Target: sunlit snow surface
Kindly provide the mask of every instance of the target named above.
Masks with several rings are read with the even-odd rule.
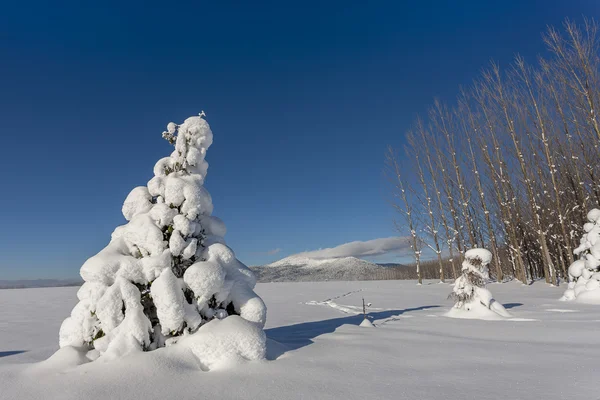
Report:
[[[446,300],[452,286],[428,282],[421,287],[410,281],[275,283],[257,285],[257,291],[269,307],[266,333],[269,338],[267,354],[271,361],[236,363],[206,372],[184,353],[180,360],[162,349],[149,353],[134,354],[112,362],[95,362],[64,370],[49,363],[31,365],[50,357],[58,348],[58,328],[75,303],[77,288],[59,288],[0,290],[0,399],[376,399],[461,399],[598,399],[597,374],[600,357],[600,306],[559,302],[564,288],[553,288],[539,282],[528,288],[516,283],[489,285],[496,300],[504,304],[514,318],[496,321],[454,319],[442,316],[452,307],[452,301]],[[372,305],[369,311],[376,330],[358,327],[362,320],[362,298]]]

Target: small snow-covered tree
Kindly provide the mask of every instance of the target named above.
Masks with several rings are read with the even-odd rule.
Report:
[[[568,268],[569,280],[568,287],[563,296],[560,300],[566,301],[575,300],[580,302],[600,304],[600,209],[593,209],[587,213],[588,222],[583,227],[585,232],[580,240],[580,245],[574,250],[574,254],[579,256],[579,259],[574,261]]]
[[[466,318],[479,318],[486,319],[511,316],[501,304],[494,300],[490,291],[486,289],[486,283],[489,279],[489,275],[488,266],[493,258],[491,252],[485,249],[476,248],[466,251],[464,260],[462,264],[462,275],[455,282],[453,290],[449,297],[455,299],[455,304],[447,315],[451,317]]]
[[[85,283],[77,293],[79,302],[60,328],[60,347],[73,346],[96,351],[96,356],[107,354],[116,357],[138,350],[151,350],[174,343],[184,334],[193,333],[209,321],[237,315],[262,329],[266,319],[266,306],[253,290],[256,281],[252,272],[238,260],[223,239],[227,229],[222,221],[211,215],[213,208],[211,196],[203,186],[208,167],[205,157],[207,148],[213,143],[213,133],[202,115],[186,119],[181,126],[170,122],[162,136],[176,147],[170,156],[160,159],[154,167],[154,176],[146,186],[133,188],[121,208],[127,223],[116,228],[107,247],[86,261],[79,271]]]

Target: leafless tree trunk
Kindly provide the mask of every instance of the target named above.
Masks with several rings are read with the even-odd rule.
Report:
[[[474,178],[479,196],[481,209],[484,215],[494,262],[496,269],[496,278],[498,282],[502,282],[504,277],[503,274],[501,260],[495,233],[493,228],[490,214],[485,197],[485,193],[474,150],[472,140],[472,136],[482,135],[475,123],[473,115],[468,104],[468,99],[461,103],[463,109],[461,111],[466,114],[470,126],[463,126],[463,128],[469,151],[469,159],[471,163]]]
[[[411,247],[415,261],[418,284],[422,285],[422,278],[420,262],[422,243],[417,234],[417,229],[413,215],[413,208],[407,197],[405,186],[401,172],[400,166],[398,165],[397,158],[392,148],[390,146],[386,155],[386,161],[388,172],[394,183],[394,197],[399,199],[392,203],[397,212],[403,216],[409,228],[411,240]],[[401,231],[400,225],[396,224],[397,229]]]
[[[438,226],[436,221],[432,204],[432,200],[430,196],[430,191],[426,177],[421,164],[420,154],[420,150],[415,138],[412,133],[409,133],[408,140],[412,147],[412,152],[415,159],[415,164],[417,168],[417,175],[423,194],[423,199],[426,210],[429,225],[425,225],[427,229],[426,232],[431,237],[432,245],[429,241],[425,241],[425,243],[436,255],[438,260],[440,275],[440,282],[444,282],[444,275],[442,253],[438,233]]]
[[[451,264],[454,279],[458,278],[454,257],[454,250],[453,248],[454,236],[449,225],[442,200],[438,182],[438,172],[434,167],[432,160],[430,148],[438,149],[435,137],[433,135],[427,134],[420,120],[417,124],[418,132],[422,143],[428,143],[429,145],[424,146],[424,153],[426,164],[428,168],[433,190],[435,194],[437,202],[437,212],[440,217],[442,225],[445,231],[447,244],[450,258],[449,260]],[[444,271],[440,262],[440,281],[445,282]]]

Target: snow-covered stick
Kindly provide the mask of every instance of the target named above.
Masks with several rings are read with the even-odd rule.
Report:
[[[364,327],[374,327],[374,326],[367,316],[366,309],[371,306],[371,303],[365,303],[364,297],[363,299],[362,297],[363,311],[363,317],[364,317],[362,321],[359,325],[359,326]]]
[[[262,329],[266,319],[265,303],[253,291],[256,281],[252,272],[238,260],[223,238],[227,230],[222,220],[211,215],[213,208],[211,196],[203,186],[207,171],[206,152],[213,140],[212,131],[202,115],[187,118],[182,125],[169,123],[163,137],[176,147],[170,156],[160,159],[154,167],[154,176],[147,185],[134,188],[125,200],[122,211],[127,223],[116,228],[107,247],[86,261],[80,270],[84,283],[78,293],[79,302],[60,328],[60,347],[71,346],[94,351],[95,356],[118,357],[133,351],[150,350],[176,343],[182,335],[192,334],[210,321],[241,317],[240,322],[227,322],[239,326],[247,323]]]
[[[367,318],[366,313],[366,309],[365,302],[364,298],[362,298],[363,310],[363,314],[364,318]]]
[[[368,317],[366,311],[368,307],[371,307],[371,303],[365,303],[364,297],[363,299],[362,297],[363,313],[364,319],[368,319]]]

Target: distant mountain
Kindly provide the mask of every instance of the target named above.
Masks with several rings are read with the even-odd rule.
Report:
[[[364,260],[353,257],[336,258],[326,259],[314,259],[305,257],[291,256],[276,262],[262,266],[256,266],[250,267],[257,276],[260,282],[305,281],[332,281],[374,280],[395,279],[402,279],[398,274],[402,268],[383,266]]]
[[[0,289],[9,289],[32,288],[55,287],[76,286],[80,286],[83,282],[79,279],[35,279],[31,280],[0,280]]]
[[[411,267],[404,264],[394,263],[378,263],[376,264],[383,267],[392,268],[406,268]]]

